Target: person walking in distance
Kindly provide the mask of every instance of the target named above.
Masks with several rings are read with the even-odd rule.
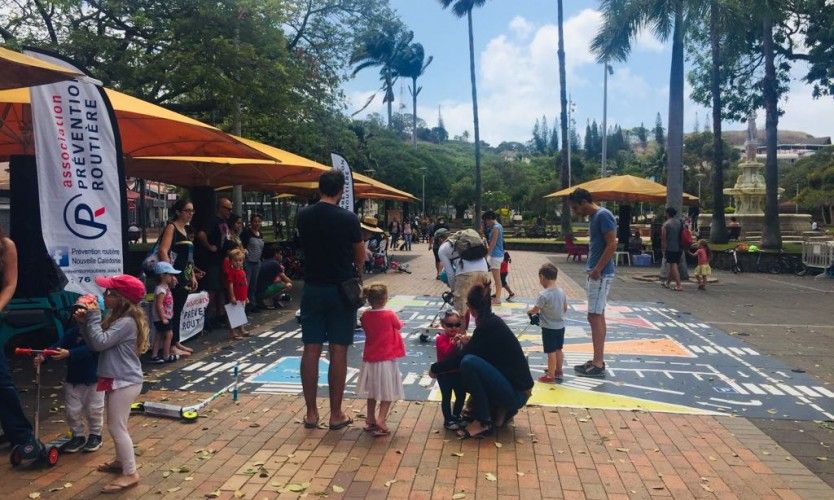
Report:
[[[679,265],[681,261],[683,250],[681,246],[681,233],[683,229],[683,222],[676,217],[678,211],[673,207],[667,207],[666,212],[667,220],[663,225],[661,231],[661,242],[663,255],[669,267],[668,273],[662,286],[669,289],[671,281],[675,282],[675,291],[682,291],[681,280]]]
[[[301,210],[297,222],[301,245],[305,255],[304,266],[305,285],[302,293],[300,318],[304,345],[301,366],[302,385],[306,405],[305,428],[317,428],[319,418],[316,397],[318,389],[319,363],[324,342],[329,344],[329,362],[328,382],[330,403],[330,430],[339,430],[353,422],[342,410],[347,368],[347,349],[352,343],[357,320],[357,311],[342,295],[341,285],[355,278],[361,283],[365,252],[358,216],[338,206],[344,191],[344,174],[333,169],[321,174],[319,181],[320,201]]]
[[[500,270],[504,257],[504,233],[503,226],[497,220],[497,214],[493,211],[487,211],[482,216],[484,228],[484,232],[486,236],[488,245],[488,253],[487,257],[490,271],[492,275],[495,286],[495,295],[493,301],[493,305],[501,305],[501,287],[498,285],[501,283]]]
[[[591,329],[593,348],[593,359],[574,367],[576,375],[580,376],[601,378],[605,376],[604,347],[606,332],[605,310],[608,294],[615,275],[615,269],[612,259],[617,247],[616,232],[617,225],[613,214],[608,210],[595,204],[590,193],[585,189],[577,188],[567,198],[573,214],[590,217],[589,226],[590,245],[586,268],[588,275],[587,283],[588,319]]]

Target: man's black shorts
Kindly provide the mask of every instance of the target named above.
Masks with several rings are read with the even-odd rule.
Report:
[[[666,261],[670,264],[679,264],[682,256],[682,251],[666,251],[664,255]]]

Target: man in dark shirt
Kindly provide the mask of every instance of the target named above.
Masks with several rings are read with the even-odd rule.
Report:
[[[222,263],[224,258],[223,249],[227,239],[229,231],[227,222],[232,210],[232,203],[228,198],[220,197],[217,202],[217,212],[202,227],[197,234],[198,243],[195,257],[197,267],[204,271],[205,275],[200,284],[209,294],[209,306],[206,312],[208,323],[216,327],[218,322],[223,318],[224,314]]]
[[[353,343],[353,335],[356,324],[356,310],[346,305],[340,295],[339,284],[357,276],[361,280],[365,253],[358,216],[338,206],[344,190],[344,174],[333,169],[322,174],[319,181],[320,201],[299,212],[297,224],[304,256],[305,283],[301,303],[301,320],[304,349],[301,364],[302,385],[307,411],[304,423],[306,428],[315,428],[319,422],[316,400],[318,385],[318,366],[324,342],[329,344],[329,368],[328,379],[330,402],[330,430],[342,429],[352,422],[342,411],[347,365],[347,347]]]

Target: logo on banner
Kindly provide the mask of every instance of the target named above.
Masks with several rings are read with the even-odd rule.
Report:
[[[90,206],[81,200],[82,194],[78,194],[69,200],[65,206],[64,211],[64,221],[67,228],[75,235],[84,239],[95,239],[99,238],[105,234],[107,230],[107,225],[96,220],[104,215],[106,211],[104,206],[94,210]]]
[[[56,264],[58,266],[63,268],[65,267],[69,267],[70,263],[69,254],[69,247],[65,246],[58,246],[50,249],[49,254]]]

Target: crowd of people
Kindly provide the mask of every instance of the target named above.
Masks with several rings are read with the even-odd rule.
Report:
[[[102,464],[97,470],[118,475],[105,487],[104,492],[119,492],[138,484],[139,476],[127,422],[131,405],[141,390],[143,378],[140,356],[149,349],[152,362],[168,362],[191,353],[179,338],[179,316],[188,293],[202,289],[212,294],[209,325],[218,326],[223,302],[247,304],[252,312],[278,293],[291,287],[274,248],[264,244],[258,215],[253,215],[245,229],[226,198],[218,199],[215,216],[193,231],[194,203],[179,199],[154,254],[153,284],[149,287],[136,277],[125,275],[96,278],[104,299],[83,295],[76,305],[75,324],[64,337],[53,360],[67,359],[66,410],[73,437],[66,450],[92,452],[101,448],[103,414],[106,408],[108,429],[115,446],[115,458]],[[339,206],[345,177],[335,170],[323,173],[319,180],[320,200],[300,211],[297,222],[305,275],[300,312],[303,348],[300,371],[306,410],[304,428],[320,427],[317,399],[320,360],[325,343],[328,351],[329,430],[340,430],[353,422],[342,408],[348,364],[347,355],[358,321],[366,332],[357,393],[368,402],[364,430],[377,437],[391,434],[387,423],[392,403],[405,398],[398,360],[407,354],[401,333],[403,322],[387,307],[388,289],[381,283],[363,287],[366,242],[381,230]],[[425,238],[435,255],[438,273],[451,286],[454,308],[444,312],[435,342],[437,357],[428,374],[437,378],[441,393],[444,427],[464,438],[481,438],[506,425],[531,397],[534,381],[524,352],[514,333],[493,311],[505,291],[514,296],[507,279],[511,258],[504,248],[503,230],[492,211],[483,216],[483,233],[470,229],[453,232],[441,221],[426,221]],[[588,260],[588,319],[592,327],[594,358],[573,368],[578,376],[604,377],[605,302],[612,281],[615,223],[612,213],[594,204],[589,193],[577,189],[568,200],[574,213],[590,217],[590,256]],[[542,291],[528,314],[541,328],[542,344],[549,363],[539,382],[556,383],[562,381],[565,293],[558,285],[558,268],[546,263],[538,272]],[[4,357],[0,356],[0,412],[4,432],[27,460],[34,460],[40,451],[9,374]],[[16,285],[16,253],[13,241],[3,237],[0,252],[0,310],[9,302]],[[151,316],[155,336],[140,305],[150,290],[154,298]],[[246,331],[231,329],[232,339],[247,335]],[[403,235],[413,234],[404,223]],[[369,306],[359,307],[366,298]]]

